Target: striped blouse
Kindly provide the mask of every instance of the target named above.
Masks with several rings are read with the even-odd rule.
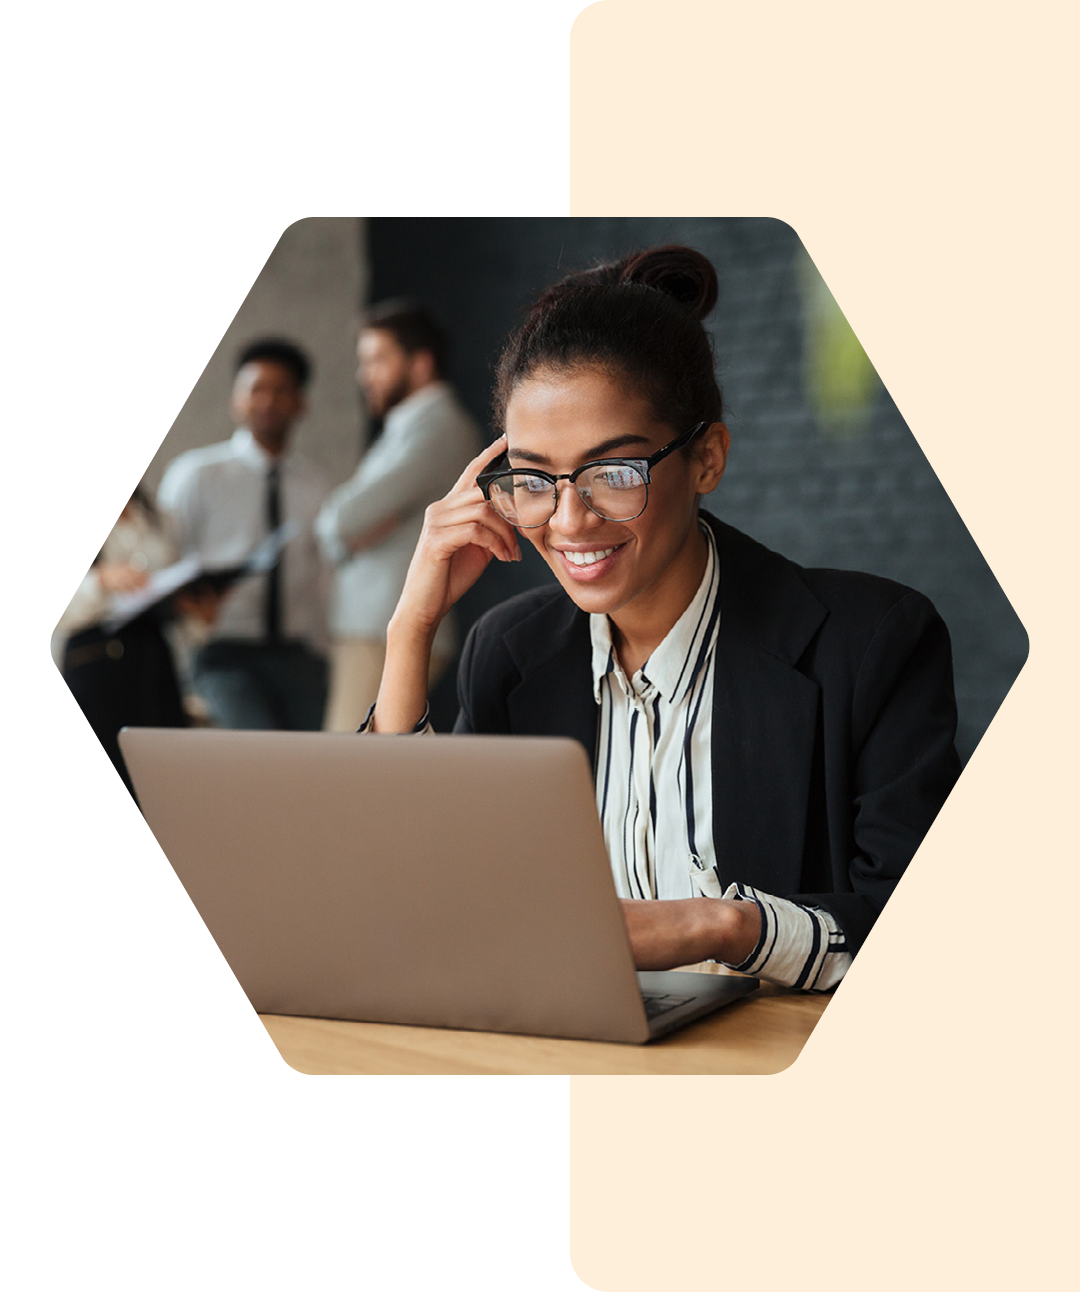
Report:
[[[707,567],[699,590],[683,615],[633,678],[627,678],[617,659],[606,615],[590,615],[594,696],[600,709],[596,769],[597,801],[618,894],[622,897],[672,899],[698,896],[757,902],[762,916],[762,937],[749,958],[732,968],[788,986],[813,991],[825,991],[839,983],[851,959],[841,930],[829,912],[766,894],[736,881],[732,860],[716,856],[712,828],[712,707],[715,648],[720,618],[718,559],[712,530],[702,526],[708,542]]]

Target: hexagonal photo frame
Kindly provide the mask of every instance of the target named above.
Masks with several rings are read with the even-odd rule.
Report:
[[[121,777],[128,776],[116,739],[120,727],[320,726],[318,717],[235,718],[247,662],[236,651],[258,645],[270,604],[320,658],[332,638],[335,666],[344,678],[344,653],[383,630],[357,620],[351,599],[367,597],[379,566],[364,555],[391,543],[401,515],[385,513],[394,486],[375,475],[349,496],[366,463],[390,455],[402,430],[392,402],[369,384],[362,400],[355,376],[358,320],[375,302],[422,302],[450,339],[449,355],[435,375],[451,382],[458,410],[480,428],[491,425],[492,375],[507,336],[539,293],[572,272],[626,256],[630,251],[679,243],[699,250],[717,269],[720,298],[707,320],[733,446],[721,486],[705,502],[705,511],[813,574],[808,582],[827,602],[819,572],[849,569],[925,594],[937,609],[952,640],[957,749],[962,766],[981,738],[1027,657],[1027,634],[794,230],[774,219],[305,219],[286,230],[150,465],[118,524],[106,538],[56,632],[54,658]],[[317,1018],[318,1008],[271,1015],[263,1005],[264,1022],[287,1062],[303,1071],[779,1071],[795,1058],[830,996],[771,985],[681,1034],[643,1048],[415,1025],[448,1020],[405,1011],[398,1018],[361,1005],[342,1018]],[[522,542],[523,560],[493,564],[459,603],[459,643],[470,627],[509,599],[556,582],[542,556]],[[244,472],[259,464],[260,434],[289,436],[277,503],[244,494]],[[458,701],[453,668],[445,668],[430,694],[430,723],[439,732],[453,727]],[[244,928],[243,874],[257,874],[233,834],[223,855],[238,859],[225,904]],[[829,744],[818,737],[798,791],[811,805],[820,779],[831,776]],[[230,933],[195,902],[250,998],[249,961],[231,950]],[[748,792],[768,806],[782,801],[765,761],[757,761]],[[858,749],[847,776],[853,818],[880,788],[859,784]],[[807,661],[813,651],[813,632],[782,663],[826,686]],[[306,660],[277,683],[289,701],[311,683]],[[272,928],[243,930],[273,970]],[[721,584],[740,559],[725,538],[718,552]],[[739,609],[723,605],[720,630],[739,631]],[[286,556],[268,558],[264,540],[279,529]],[[910,702],[899,666],[889,675],[903,706]],[[406,963],[424,959],[423,944],[396,948]],[[325,497],[346,498],[333,523],[326,519]],[[207,801],[207,818],[221,825],[227,806]],[[313,373],[296,370],[288,346],[311,362]],[[278,376],[277,387],[262,390],[253,372]],[[786,746],[786,726],[769,733],[775,750]],[[319,929],[305,928],[306,945],[317,955]],[[829,826],[801,820],[804,840]],[[724,885],[741,878],[718,856]],[[753,726],[751,710],[723,712]],[[367,537],[349,547],[349,524]],[[864,665],[874,642],[860,644]]]

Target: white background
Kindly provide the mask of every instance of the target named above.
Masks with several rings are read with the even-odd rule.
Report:
[[[170,7],[128,3],[24,7],[6,23],[4,304],[6,413],[2,526],[8,573],[4,599],[4,1091],[8,1234],[0,1261],[12,1288],[204,1288],[580,1288],[567,1259],[565,1083],[557,1079],[302,1078],[282,1063],[53,668],[48,634],[283,229],[304,215],[567,214],[567,58],[576,2],[414,5],[222,3]]]

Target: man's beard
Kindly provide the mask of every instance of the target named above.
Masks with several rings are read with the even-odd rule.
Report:
[[[387,393],[384,399],[376,403],[369,395],[368,400],[369,410],[374,417],[383,418],[412,393],[408,378],[403,376]]]

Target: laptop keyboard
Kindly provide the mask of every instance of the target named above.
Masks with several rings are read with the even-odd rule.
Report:
[[[642,997],[645,1007],[647,1018],[651,1020],[655,1018],[692,1001],[695,997],[668,994],[642,993]]]

